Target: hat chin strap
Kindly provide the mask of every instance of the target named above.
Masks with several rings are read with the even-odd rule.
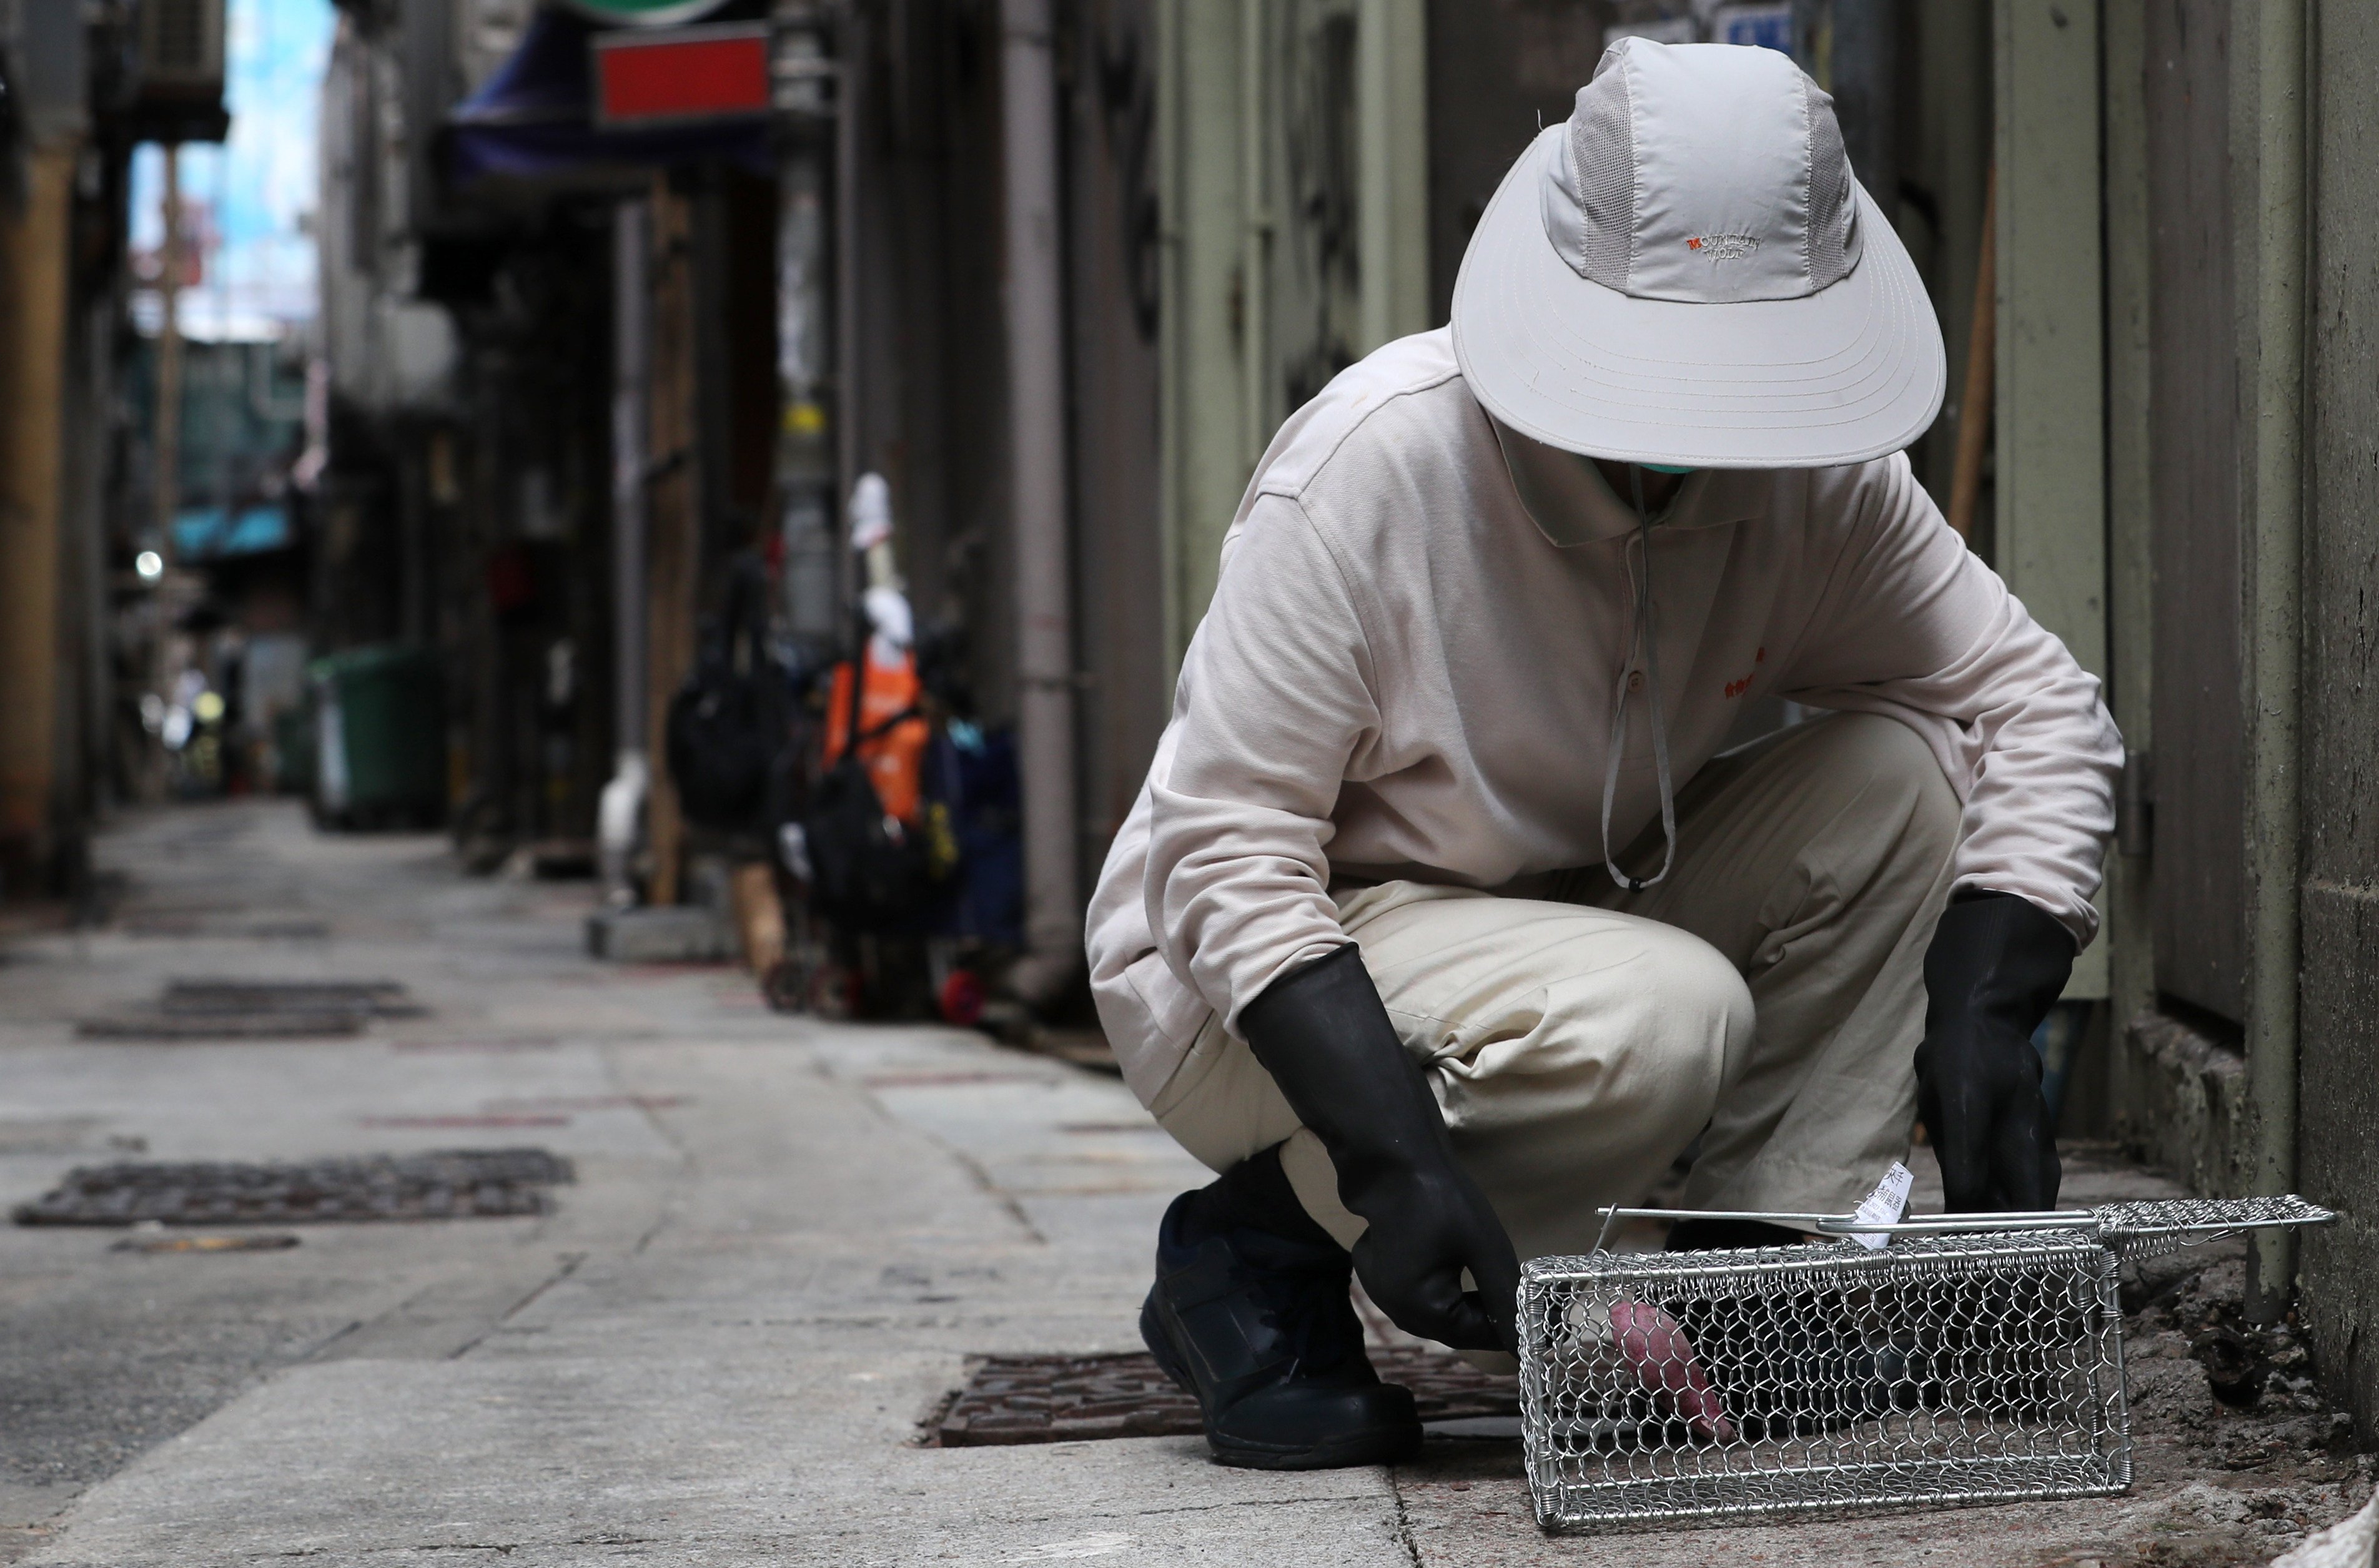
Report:
[[[1601,804],[1601,829],[1607,872],[1623,891],[1640,891],[1662,881],[1673,866],[1676,841],[1673,791],[1663,716],[1656,636],[1653,626],[1651,526],[1643,494],[1642,468],[1651,464],[1630,464],[1631,487],[1644,560],[1637,587],[1634,635],[1616,684]],[[1627,733],[1628,676],[1640,647],[1648,675],[1647,691],[1664,841],[1664,857],[1660,871],[1648,879],[1635,879],[1620,868],[1611,846],[1611,816]]]

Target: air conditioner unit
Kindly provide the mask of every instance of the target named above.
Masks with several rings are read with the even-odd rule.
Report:
[[[141,75],[144,88],[175,93],[220,91],[224,74],[224,0],[139,0],[139,37]]]
[[[229,123],[223,103],[224,63],[224,0],[138,0],[139,85],[133,114],[136,133],[145,139],[165,141],[222,140]]]

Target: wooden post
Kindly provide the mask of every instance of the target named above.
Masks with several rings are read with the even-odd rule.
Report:
[[[701,501],[695,421],[696,376],[692,200],[670,188],[664,174],[654,178],[649,231],[652,244],[647,460],[648,464],[646,746],[651,761],[647,819],[652,862],[649,901],[665,906],[678,902],[683,845],[682,819],[667,764],[668,706],[693,664],[694,597],[699,561]]]
[[[25,200],[15,211],[0,206],[0,891],[11,895],[47,880],[54,871],[58,629],[69,225],[76,142],[70,137],[27,152]]]
[[[747,861],[733,867],[730,888],[740,948],[746,968],[764,980],[786,954],[787,934],[782,904],[778,894],[772,867],[766,861]]]
[[[2107,674],[2107,625],[2104,139],[2100,101],[2099,8],[2035,0],[1998,0],[1994,7],[1996,369],[1991,408],[1995,527],[1990,561],[2037,623],[2063,642],[2082,669],[2102,679]],[[2078,955],[2064,999],[2099,1002],[2108,995],[2107,945],[2095,942]]]
[[[1997,347],[1996,306],[1996,220],[1998,173],[1995,163],[1988,175],[1971,320],[1964,387],[1960,407],[1957,444],[1948,522],[1961,538],[1969,538],[1978,500],[1983,460],[1987,449],[1995,396],[1994,370]]]

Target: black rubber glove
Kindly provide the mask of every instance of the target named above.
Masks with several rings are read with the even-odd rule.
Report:
[[[1940,1163],[1949,1212],[2048,1210],[2055,1206],[2061,1175],[2050,1116],[2041,1091],[2042,1066],[2031,1036],[2068,982],[2077,948],[2065,926],[2027,899],[2002,892],[1962,894],[1946,907],[1923,965],[1928,998],[1925,1038],[1915,1055],[1919,1109]]]
[[[1241,1010],[1240,1027],[1259,1062],[1270,1072],[1301,1121],[1322,1140],[1335,1167],[1341,1200],[1370,1224],[1352,1250],[1355,1269],[1371,1297],[1399,1327],[1455,1347],[1516,1352],[1516,1298],[1520,1269],[1511,1242],[1488,1200],[1457,1163],[1440,1110],[1420,1066],[1404,1050],[1356,947],[1349,945],[1287,973]],[[1467,1268],[1478,1288],[1465,1293],[1460,1275]]]

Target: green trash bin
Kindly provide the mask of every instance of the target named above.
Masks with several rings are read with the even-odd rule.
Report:
[[[437,655],[428,648],[380,644],[318,659],[310,668],[316,719],[315,798],[317,816],[328,825],[356,828],[436,826],[443,817],[447,790],[442,677]]]

